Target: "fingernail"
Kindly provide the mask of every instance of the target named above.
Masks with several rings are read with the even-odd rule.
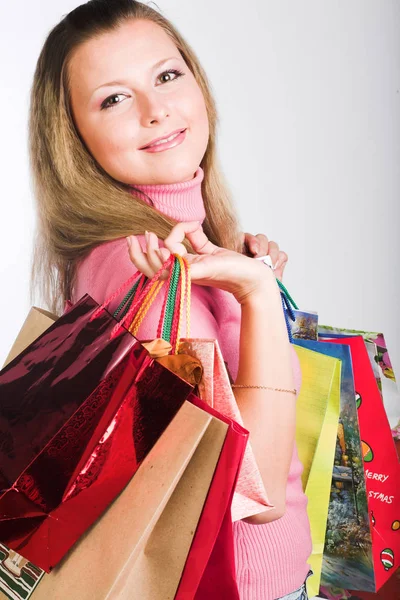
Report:
[[[132,242],[131,238],[129,235],[127,238],[126,236],[126,240],[127,242],[128,248],[131,248]]]

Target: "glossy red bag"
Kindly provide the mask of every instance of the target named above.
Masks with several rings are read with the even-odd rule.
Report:
[[[177,412],[192,389],[190,385],[154,361],[142,345],[104,309],[86,295],[0,372],[0,541],[48,572],[104,510],[129,481],[146,455]]]
[[[185,565],[181,580],[174,600],[220,600],[224,598],[231,600],[239,600],[239,594],[236,581],[233,541],[231,507],[234,492],[249,434],[247,430],[233,420],[226,417],[195,396],[191,393],[189,400],[203,410],[229,424],[229,427],[209,491]]]

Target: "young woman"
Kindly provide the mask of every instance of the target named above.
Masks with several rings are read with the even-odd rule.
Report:
[[[30,149],[39,213],[39,233],[35,261],[35,278],[42,283],[53,310],[61,310],[65,299],[77,300],[87,292],[100,303],[136,270],[152,277],[171,252],[185,253],[192,267],[192,337],[217,338],[235,381],[234,390],[273,510],[233,523],[238,587],[242,600],[306,599],[304,583],[309,570],[307,560],[311,550],[310,533],[301,481],[301,467],[294,442],[296,393],[300,384],[298,364],[288,340],[275,274],[281,275],[288,256],[264,237],[246,236],[250,246],[258,243],[261,254],[270,253],[277,266],[275,273],[259,261],[242,254],[243,239],[216,161],[215,145],[217,116],[215,106],[204,72],[190,47],[164,17],[145,5],[131,0],[92,0],[71,12],[50,32],[39,58],[32,88],[30,127]],[[152,307],[140,332],[141,339],[155,338],[161,298]]]

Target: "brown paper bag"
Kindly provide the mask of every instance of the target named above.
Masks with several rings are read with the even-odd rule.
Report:
[[[32,307],[29,312],[7,357],[3,367],[4,367],[23,351],[28,346],[53,324],[58,317],[43,309],[36,307]]]
[[[79,541],[61,563],[49,574],[45,574],[32,596],[33,600],[69,600],[73,598],[81,600],[173,600],[225,438],[228,426],[187,401],[158,441],[126,488],[103,515]]]

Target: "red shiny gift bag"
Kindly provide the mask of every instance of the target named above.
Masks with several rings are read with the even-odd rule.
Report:
[[[190,385],[153,360],[143,346],[119,323],[92,299],[86,295],[0,372],[0,541],[48,572],[104,510],[129,481],[148,452],[173,418],[192,389]]]
[[[209,492],[195,534],[185,565],[181,580],[174,600],[220,600],[224,599],[239,600],[239,594],[236,581],[232,527],[231,506],[234,492],[249,434],[247,430],[233,420],[226,417],[192,394],[188,399],[197,406],[212,415],[229,424],[229,427]]]

